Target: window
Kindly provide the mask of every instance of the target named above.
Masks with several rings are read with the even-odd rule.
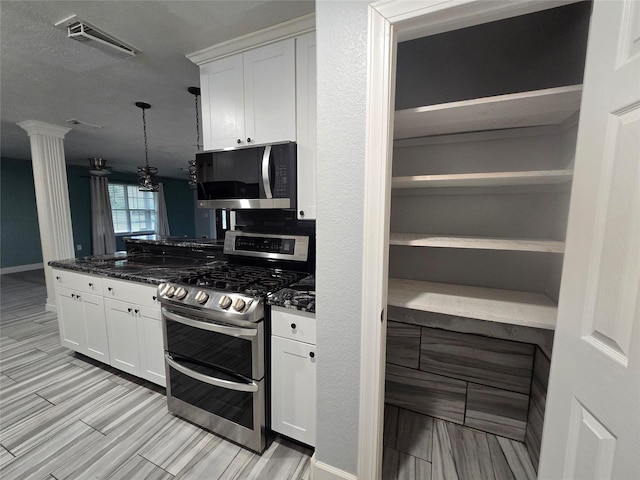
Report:
[[[147,192],[139,191],[137,185],[131,185],[115,183],[109,183],[109,193],[115,234],[151,233],[156,231],[157,205],[157,194],[154,192]]]

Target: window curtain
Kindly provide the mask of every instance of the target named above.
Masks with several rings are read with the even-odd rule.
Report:
[[[167,211],[166,207],[164,191],[163,183],[159,183],[159,189],[157,198],[158,200],[158,206],[157,210],[158,214],[157,225],[157,231],[158,235],[169,236],[170,234]]]
[[[116,252],[116,245],[111,206],[108,188],[108,181],[106,177],[90,176],[91,203],[92,221],[92,237],[93,255],[112,253]]]

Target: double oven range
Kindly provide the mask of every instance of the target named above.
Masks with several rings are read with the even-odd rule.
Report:
[[[270,330],[265,299],[268,294],[294,283],[308,275],[309,261],[309,237],[300,235],[256,234],[230,231],[226,233],[224,248],[225,259],[178,280],[161,284],[157,289],[162,308],[168,409],[173,413],[257,452],[261,452],[266,448],[269,423],[268,340]]]

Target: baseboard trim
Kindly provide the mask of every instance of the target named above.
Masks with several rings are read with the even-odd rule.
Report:
[[[53,312],[53,313],[57,314],[57,305],[54,303],[50,303],[48,297],[45,306],[45,311]]]
[[[357,480],[357,476],[338,469],[330,465],[317,461],[314,454],[311,458],[311,480]]]
[[[33,270],[41,269],[45,268],[43,263],[37,263],[35,264],[19,265],[17,266],[0,268],[0,274],[7,274]]]

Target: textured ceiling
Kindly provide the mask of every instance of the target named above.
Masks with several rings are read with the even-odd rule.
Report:
[[[73,128],[64,139],[67,164],[88,165],[88,157],[101,157],[107,160],[107,167],[122,171],[135,171],[136,166],[145,163],[141,110],[133,104],[139,100],[152,105],[146,114],[150,164],[158,167],[160,176],[187,177],[183,170],[196,149],[194,96],[187,91],[188,86],[199,86],[198,67],[185,58],[186,54],[314,11],[314,0],[258,1],[241,0],[229,1],[208,0],[202,1],[94,1],[14,1],[0,0],[1,158],[31,159],[27,134],[15,123],[26,120],[36,120]],[[54,24],[74,14],[141,52],[133,58],[120,59],[85,44],[66,38],[66,32],[55,28]],[[83,125],[71,125],[65,121],[75,119],[103,127],[98,129]]]

